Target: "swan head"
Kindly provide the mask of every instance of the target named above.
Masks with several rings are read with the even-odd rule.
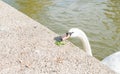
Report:
[[[70,33],[70,37],[78,37],[80,34],[80,29],[76,28],[71,28],[68,32],[69,35]]]
[[[80,34],[80,29],[76,28],[71,28],[66,34],[63,38],[62,36],[62,40],[65,40],[71,37],[71,38],[74,37],[78,37]]]
[[[83,46],[86,51],[88,55],[92,56],[91,45],[90,47],[89,41],[85,33],[81,30],[77,28],[73,28],[69,30],[66,34],[66,35],[63,36],[61,40],[65,40],[71,37],[79,37],[83,43]]]

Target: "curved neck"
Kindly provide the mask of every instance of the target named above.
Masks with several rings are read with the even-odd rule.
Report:
[[[83,31],[80,31],[79,37],[81,40],[83,44],[83,46],[85,50],[88,55],[92,56],[92,53],[90,44],[88,39],[86,35]]]

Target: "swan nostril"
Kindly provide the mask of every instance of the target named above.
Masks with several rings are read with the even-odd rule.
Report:
[[[66,36],[70,35],[70,36],[75,32],[68,32],[67,31]]]
[[[69,34],[70,33],[66,33],[66,38]]]

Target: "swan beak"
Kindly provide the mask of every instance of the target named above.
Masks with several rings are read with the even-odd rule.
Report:
[[[71,35],[71,33],[67,33],[64,35],[60,37],[62,37],[62,41],[67,40]]]

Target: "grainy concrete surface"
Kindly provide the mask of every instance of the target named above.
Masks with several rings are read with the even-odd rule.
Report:
[[[7,4],[1,1],[0,2],[0,74],[115,74],[115,73],[103,65],[96,59],[93,57],[88,56],[80,49],[69,42],[67,41],[65,45],[59,47],[54,44],[54,37],[59,36],[53,32],[45,27],[39,23],[33,20],[27,16],[23,14]]]

